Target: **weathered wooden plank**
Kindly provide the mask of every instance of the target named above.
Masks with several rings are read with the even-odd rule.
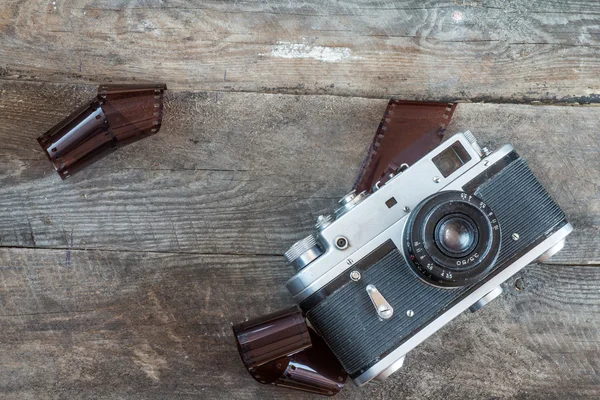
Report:
[[[218,100],[205,93],[172,93],[167,102],[167,114],[162,133],[146,141],[147,146],[126,148],[70,181],[60,182],[34,140],[43,125],[40,120],[51,119],[50,125],[56,122],[85,95],[78,94],[72,103],[70,94],[75,86],[58,90],[68,98],[59,103],[60,112],[53,111],[48,103],[54,93],[54,87],[21,85],[15,90],[6,88],[1,99],[2,136],[8,141],[2,151],[7,160],[1,180],[6,197],[0,203],[5,210],[0,217],[6,229],[0,234],[3,245],[89,248],[96,247],[161,251],[183,251],[233,253],[278,253],[297,238],[299,225],[306,231],[319,210],[328,209],[347,191],[362,160],[364,151],[378,124],[385,102],[362,99],[341,99],[329,97],[311,105],[308,98],[285,96],[269,96],[268,103],[257,102],[255,97],[225,95]],[[307,111],[315,125],[306,127]],[[30,193],[34,198],[23,198],[24,193]],[[347,108],[348,101],[356,104]]]
[[[243,369],[231,337],[229,324],[292,305],[283,284],[292,272],[280,255],[292,242],[308,233],[315,215],[329,210],[350,186],[388,100],[359,98],[237,94],[222,91],[247,91],[440,99],[463,99],[518,102],[541,101],[598,102],[600,4],[593,1],[380,2],[360,1],[284,3],[155,1],[95,1],[49,2],[8,0],[0,10],[0,346],[0,394],[5,399],[84,398],[261,398],[313,398],[294,392],[256,384]],[[381,386],[347,387],[338,398],[506,398],[535,399],[596,398],[600,392],[599,280],[600,246],[600,148],[596,140],[600,118],[598,109],[460,104],[449,133],[470,129],[493,146],[513,142],[577,227],[566,248],[546,265],[530,267],[505,285],[506,294],[475,315],[463,315],[409,355],[405,368]],[[122,150],[66,182],[61,182],[35,143],[36,137],[94,94],[94,85],[26,84],[17,81],[86,82],[106,80],[164,80],[174,89],[196,89],[168,93],[166,122],[161,134]]]
[[[218,256],[109,251],[0,249],[0,352],[0,392],[3,399],[98,398],[200,398],[223,399],[237,398],[284,399],[313,398],[296,392],[260,385],[249,376],[241,364],[230,330],[230,324],[290,305],[292,301],[282,285],[292,271],[276,257]],[[533,266],[518,276],[522,290],[517,291],[513,279],[505,285],[506,294],[476,314],[464,314],[410,354],[405,368],[382,384],[359,389],[350,384],[338,397],[343,399],[376,398],[533,398],[558,399],[582,397],[597,393],[599,385],[600,333],[597,328],[600,318],[600,269],[593,267]]]
[[[527,102],[533,100],[575,102],[598,102],[600,62],[597,56],[600,37],[599,8],[595,1],[539,2],[519,1],[467,2],[463,1],[429,2],[410,1],[406,3],[361,1],[281,3],[250,2],[236,3],[213,1],[200,4],[184,1],[115,2],[82,0],[68,2],[22,1],[10,0],[0,12],[0,77],[63,82],[86,82],[100,80],[166,80],[172,88],[217,91],[244,91],[303,94],[330,94],[386,98],[392,96],[419,99],[463,99],[491,101]]]
[[[298,96],[251,94],[213,94],[190,92],[172,92],[168,94],[164,128],[158,135],[123,149],[65,182],[60,180],[34,140],[92,93],[88,87],[3,82],[0,97],[0,130],[2,167],[0,171],[0,245],[5,246],[65,248],[87,248],[233,254],[283,254],[289,245],[310,232],[315,217],[334,208],[337,200],[350,188],[387,103],[381,100],[324,96]],[[519,150],[574,223],[576,230],[569,238],[568,245],[552,262],[577,264],[600,263],[598,232],[600,225],[599,146],[595,140],[600,112],[598,108],[467,104],[460,104],[448,132],[457,132],[469,129],[494,148],[509,141]]]

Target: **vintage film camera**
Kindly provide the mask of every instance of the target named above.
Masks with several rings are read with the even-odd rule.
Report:
[[[401,367],[406,354],[466,309],[478,310],[501,293],[500,285],[528,264],[549,258],[563,247],[565,238],[572,230],[562,210],[551,198],[524,161],[509,144],[493,152],[481,148],[470,131],[451,137],[428,154],[381,185],[376,184],[372,194],[352,192],[344,197],[334,215],[318,217],[315,233],[293,245],[285,255],[297,272],[287,283],[287,288],[312,326],[332,351],[355,384],[360,386],[373,379],[382,380]]]

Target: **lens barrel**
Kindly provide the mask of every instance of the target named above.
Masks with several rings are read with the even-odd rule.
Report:
[[[473,283],[492,270],[500,248],[501,231],[496,216],[489,206],[476,196],[461,191],[445,191],[434,194],[422,201],[415,209],[407,222],[405,234],[405,253],[413,270],[423,279],[429,283],[444,287],[457,287]]]

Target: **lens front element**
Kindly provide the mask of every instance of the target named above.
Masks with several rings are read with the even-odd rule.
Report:
[[[463,214],[452,214],[443,218],[437,225],[435,231],[435,240],[440,250],[450,257],[461,257],[471,252],[477,243],[479,234],[474,222],[467,216]]]
[[[493,211],[480,199],[470,194],[456,191],[446,191],[437,193],[423,200],[415,209],[407,222],[405,236],[405,250],[414,271],[423,279],[438,286],[449,287],[463,286],[477,281],[492,269],[500,248],[500,227]]]

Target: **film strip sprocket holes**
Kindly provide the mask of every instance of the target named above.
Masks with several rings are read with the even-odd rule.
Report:
[[[163,84],[99,85],[96,99],[83,106],[37,139],[62,179],[67,178],[121,147],[157,133],[162,125],[164,91],[168,88]]]
[[[409,166],[421,158],[440,144],[456,107],[456,103],[426,102],[395,100],[390,100],[374,138],[361,167],[359,175],[355,181],[354,190],[359,193],[364,190],[371,191],[374,185],[378,182],[382,184],[389,179],[389,175],[395,173],[405,164]]]
[[[111,128],[120,145],[126,145],[157,133],[162,125],[163,111],[163,99],[166,85],[162,84],[139,84],[135,85],[101,85],[98,90],[98,96],[101,102]]]

